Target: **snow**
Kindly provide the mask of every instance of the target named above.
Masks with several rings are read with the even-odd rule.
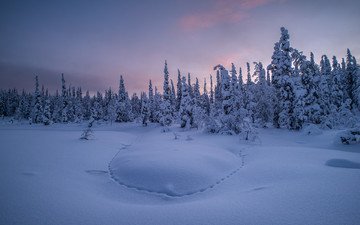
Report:
[[[0,224],[131,224],[195,224],[332,224],[357,224],[360,220],[360,179],[360,150],[358,145],[343,145],[338,143],[337,136],[340,130],[326,130],[316,135],[304,135],[300,132],[275,129],[259,129],[260,142],[254,144],[241,142],[237,136],[208,135],[195,130],[182,131],[170,126],[171,132],[161,133],[162,128],[152,124],[144,128],[140,124],[126,123],[127,124],[99,125],[94,123],[94,140],[78,140],[86,124],[75,125],[71,124],[65,125],[55,124],[51,126],[11,124],[0,124]],[[172,132],[177,134],[177,140]]]
[[[150,192],[180,197],[185,195],[189,195],[201,192],[213,187],[221,182],[225,177],[238,171],[241,166],[241,157],[238,155],[220,148],[215,148],[208,144],[195,144],[185,139],[175,142],[161,143],[161,137],[141,138],[141,143],[135,143],[130,146],[125,146],[110,163],[109,169],[111,173],[111,177],[119,183],[126,186]]]

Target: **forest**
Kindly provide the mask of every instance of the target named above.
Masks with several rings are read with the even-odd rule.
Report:
[[[248,133],[254,127],[272,127],[298,130],[309,124],[314,124],[323,129],[329,129],[355,126],[359,119],[360,99],[360,67],[349,48],[345,57],[340,60],[323,55],[319,63],[315,62],[313,52],[308,59],[301,51],[290,46],[290,36],[287,29],[282,26],[280,40],[275,43],[270,65],[265,66],[260,62],[253,62],[253,69],[248,62],[246,72],[232,64],[230,70],[221,65],[214,66],[216,77],[209,76],[209,80],[204,80],[201,88],[199,78],[193,78],[190,73],[186,76],[178,70],[176,82],[170,78],[166,60],[164,65],[162,90],[153,86],[150,79],[147,91],[130,95],[126,89],[124,79],[121,75],[118,91],[107,89],[104,94],[100,92],[91,97],[88,91],[84,94],[81,87],[73,87],[67,86],[64,75],[61,75],[61,91],[51,94],[44,86],[39,84],[39,76],[35,74],[35,90],[31,93],[14,89],[0,90],[0,116],[8,118],[12,121],[19,120],[27,120],[30,124],[77,123],[84,121],[125,122],[137,121],[145,126],[149,123],[159,123],[166,128],[176,123],[182,128],[196,128],[212,133],[231,134]]]

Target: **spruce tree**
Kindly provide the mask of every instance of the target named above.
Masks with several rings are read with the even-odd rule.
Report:
[[[32,123],[42,123],[43,121],[43,114],[42,99],[41,94],[39,89],[39,85],[38,76],[35,76],[35,91],[33,97],[33,108],[31,116],[31,119]]]

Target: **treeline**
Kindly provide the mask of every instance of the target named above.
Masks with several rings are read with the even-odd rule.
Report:
[[[271,126],[297,130],[308,124],[316,124],[324,128],[347,127],[355,125],[359,118],[360,100],[360,68],[351,52],[347,49],[347,56],[339,62],[334,55],[331,60],[325,55],[321,56],[320,64],[315,63],[314,56],[311,52],[309,60],[302,52],[290,46],[288,30],[281,28],[281,36],[279,41],[275,43],[271,64],[264,68],[261,62],[255,62],[252,73],[248,62],[244,78],[241,67],[237,70],[234,63],[229,71],[221,65],[215,66],[216,76],[215,81],[210,74],[209,86],[205,79],[202,91],[198,80],[192,81],[191,75],[183,76],[178,69],[176,85],[169,77],[167,62],[165,61],[163,86],[162,93],[149,81],[149,87],[147,92],[142,92],[139,97],[136,93],[130,97],[125,87],[123,78],[121,75],[118,92],[108,89],[104,95],[99,92],[91,97],[87,91],[84,95],[81,88],[67,87],[63,74],[61,92],[51,95],[43,86],[40,90],[38,77],[35,78],[35,89],[33,93],[19,92],[15,89],[0,92],[0,116],[13,118],[19,120],[27,119],[31,123],[42,123],[46,125],[53,123],[73,123],[89,120],[93,120],[113,122],[122,122],[139,121],[145,126],[149,123],[159,123],[165,127],[177,123],[183,128],[200,128],[209,132],[218,133],[236,134],[250,130],[249,126],[267,127]]]

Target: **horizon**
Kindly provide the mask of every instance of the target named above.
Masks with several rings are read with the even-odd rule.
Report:
[[[274,45],[279,39],[281,25],[289,29],[291,46],[303,52],[307,56],[313,50],[317,64],[324,53],[330,58],[334,55],[340,60],[345,56],[347,47],[358,60],[360,53],[360,27],[355,24],[360,18],[357,10],[360,5],[359,1],[304,1],[300,2],[285,0],[227,0],[197,1],[193,4],[189,1],[157,1],[149,3],[129,1],[111,2],[80,1],[49,2],[33,1],[22,2],[18,1],[2,1],[0,9],[1,14],[0,31],[3,35],[0,45],[0,89],[16,88],[32,92],[35,75],[39,76],[40,83],[53,92],[61,89],[61,73],[64,73],[67,84],[76,87],[81,86],[84,92],[88,89],[90,93],[103,92],[109,88],[118,90],[119,78],[123,74],[128,94],[146,92],[149,78],[161,92],[164,62],[167,59],[171,79],[176,82],[178,68],[185,77],[189,71],[194,81],[197,76],[202,87],[204,78],[208,80],[210,74],[215,75],[212,69],[215,64],[222,64],[228,69],[233,61],[238,71],[241,66],[244,75],[246,62],[249,62],[253,72],[253,62],[261,61],[266,67],[270,62]],[[282,13],[281,17],[276,17],[276,13]]]

